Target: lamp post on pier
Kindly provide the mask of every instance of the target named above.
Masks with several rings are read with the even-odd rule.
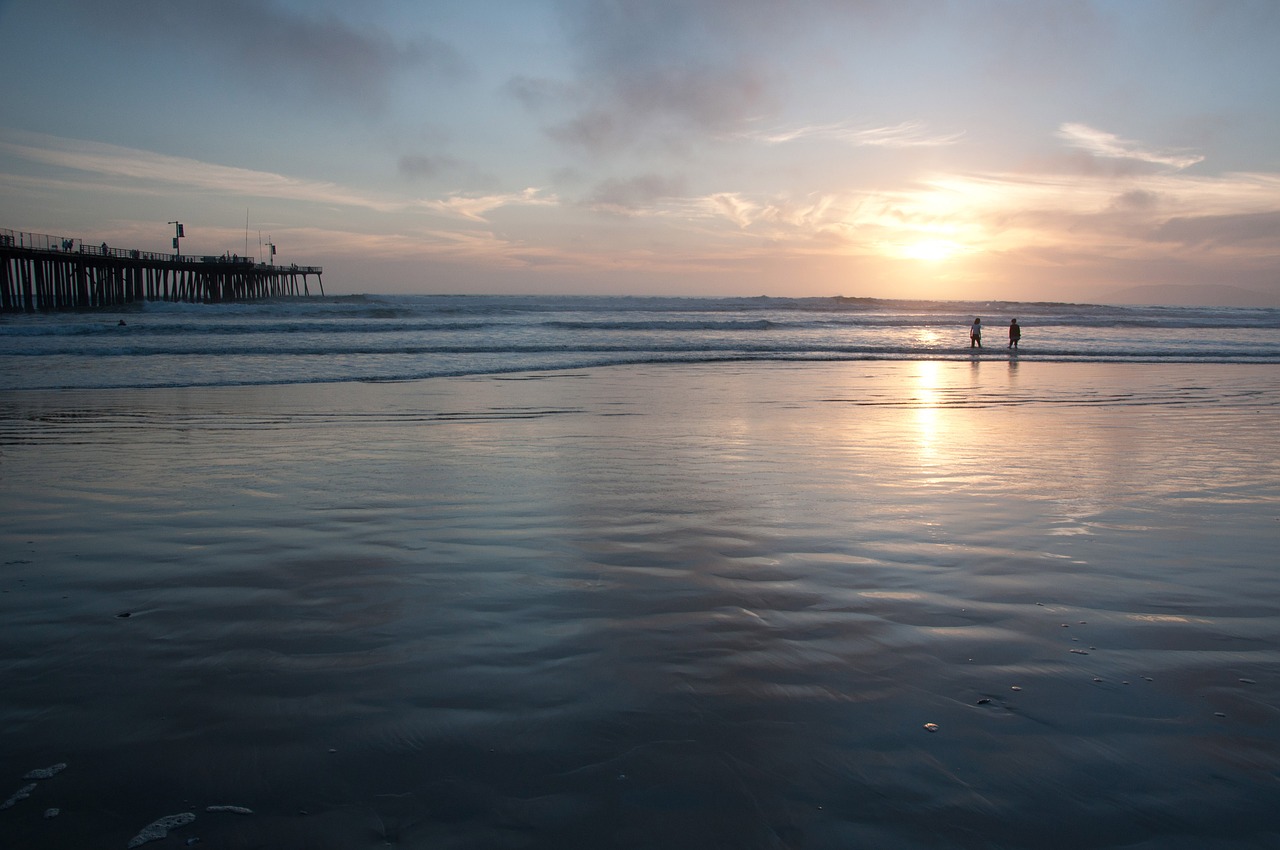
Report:
[[[172,246],[175,253],[175,258],[180,258],[180,245],[179,240],[185,236],[184,228],[183,224],[177,221],[169,221],[170,224],[175,225],[175,234],[172,240]]]

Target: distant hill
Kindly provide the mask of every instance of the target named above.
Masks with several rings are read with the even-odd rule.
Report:
[[[1103,295],[1100,299],[1103,303],[1184,306],[1275,307],[1280,307],[1280,296],[1229,285],[1183,285],[1167,284],[1135,286],[1112,291]]]

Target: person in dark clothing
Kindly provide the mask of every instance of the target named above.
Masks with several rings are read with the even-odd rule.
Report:
[[[1009,331],[1009,343],[1008,347],[1017,350],[1021,335],[1021,329],[1016,318],[1011,320]]]

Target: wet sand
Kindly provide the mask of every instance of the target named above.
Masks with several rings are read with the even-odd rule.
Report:
[[[165,815],[196,815],[147,847],[182,846],[191,837],[210,847],[654,848],[1254,848],[1280,841],[1280,437],[1280,377],[1272,366],[1030,364],[993,358],[969,363],[738,364],[620,368],[384,384],[6,394],[0,401],[0,801],[29,788],[0,813],[0,844],[19,848],[122,847]]]

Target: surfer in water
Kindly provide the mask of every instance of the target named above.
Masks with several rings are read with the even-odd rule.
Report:
[[[981,337],[982,330],[980,318],[975,318],[970,330],[971,349],[975,347],[982,348]]]

